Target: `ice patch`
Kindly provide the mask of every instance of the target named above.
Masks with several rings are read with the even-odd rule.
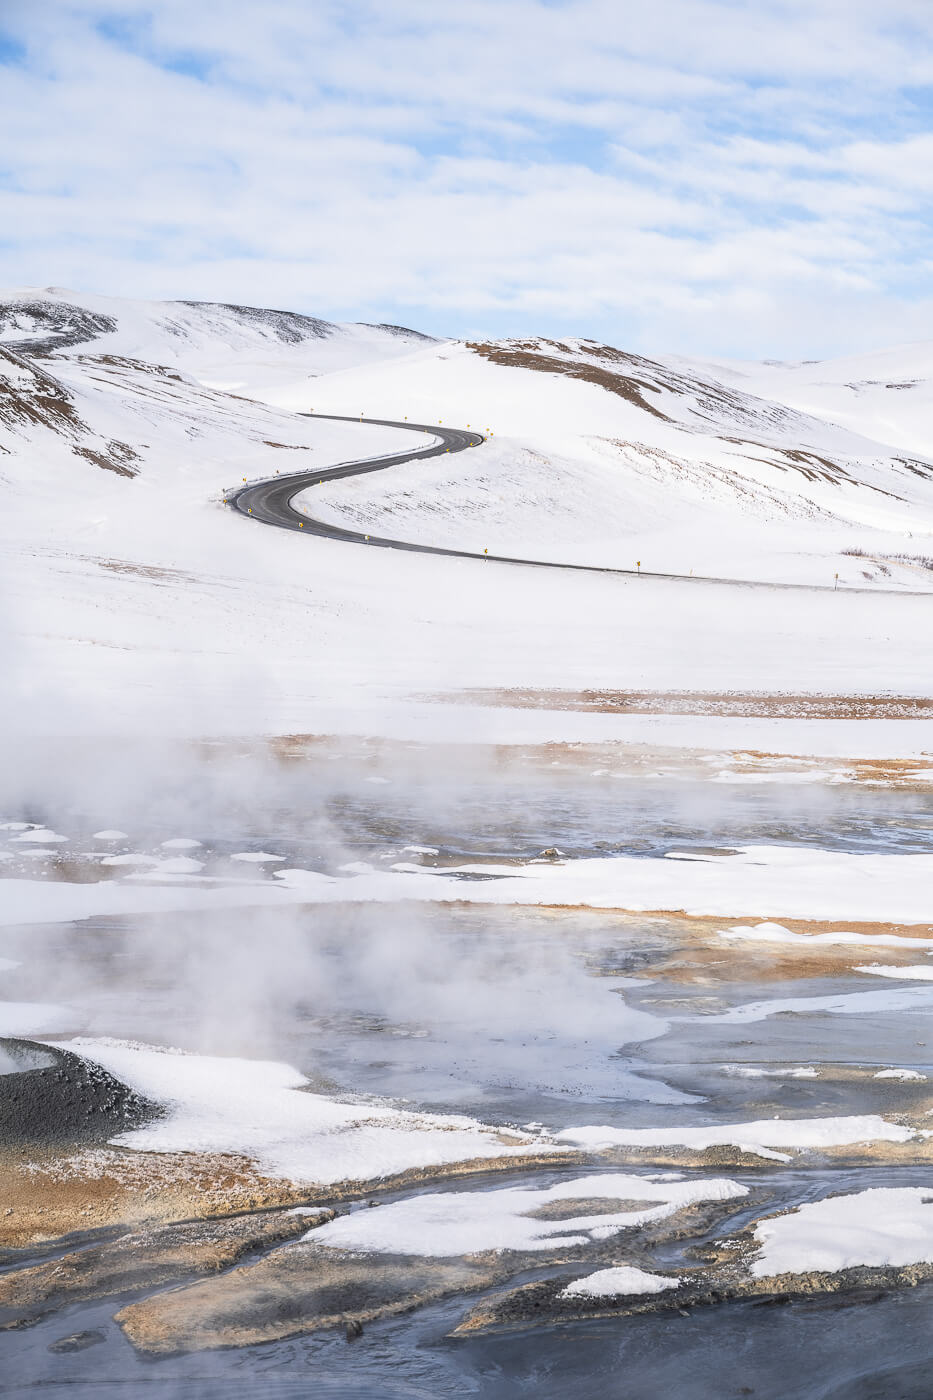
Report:
[[[877,1072],[872,1078],[876,1079],[893,1080],[904,1082],[915,1081],[925,1081],[927,1076],[915,1070],[906,1068],[891,1068]]]
[[[877,1141],[906,1142],[915,1136],[913,1130],[887,1121],[878,1115],[864,1115],[796,1120],[773,1119],[726,1125],[648,1129],[621,1129],[608,1126],[592,1126],[569,1128],[556,1134],[556,1139],[590,1151],[603,1151],[618,1147],[682,1147],[697,1150],[718,1146],[733,1146],[743,1151],[773,1159],[790,1160],[778,1150],[822,1149]]]
[[[259,852],[241,852],[233,853],[230,858],[236,861],[260,864],[281,862],[286,858],[272,853],[261,851]]]
[[[759,1222],[754,1236],[763,1249],[751,1266],[752,1275],[758,1278],[785,1273],[834,1272],[858,1266],[895,1267],[933,1260],[933,1187],[877,1188],[802,1205],[790,1214]]]
[[[780,1068],[766,1069],[760,1067],[731,1064],[722,1065],[723,1072],[731,1077],[744,1078],[772,1078],[813,1079],[818,1077],[818,1070],[811,1066],[784,1069]]]
[[[100,831],[93,833],[93,839],[101,841],[112,841],[128,839],[128,834],[122,831],[114,829],[105,829]]]
[[[756,941],[823,946],[842,945],[868,945],[902,947],[933,947],[933,940],[899,935],[872,935],[846,931],[832,931],[816,934],[805,934],[793,932],[779,923],[767,921],[754,926],[739,925],[727,930],[721,930],[719,936],[727,940]]]
[[[634,1266],[619,1266],[598,1271],[574,1281],[563,1289],[557,1296],[562,1299],[587,1298],[602,1298],[654,1294],[676,1287],[683,1281],[678,1277],[664,1276],[647,1272]]]
[[[766,1000],[744,1004],[708,1018],[711,1022],[732,1024],[757,1022],[781,1014],[813,1015],[818,1014],[866,1015],[915,1010],[921,1011],[933,1004],[933,988],[920,987],[868,992],[846,993],[807,997]]]
[[[306,1237],[318,1244],[347,1250],[439,1257],[466,1255],[491,1250],[537,1251],[557,1247],[581,1245],[611,1237],[620,1231],[665,1219],[682,1207],[701,1202],[737,1199],[747,1195],[747,1188],[726,1178],[671,1182],[650,1176],[607,1174],[573,1179],[548,1188],[515,1187],[498,1190],[466,1192],[429,1192],[372,1209],[339,1217]],[[559,1218],[542,1218],[537,1212],[561,1202],[597,1200],[652,1203],[608,1213],[559,1214]]]
[[[853,970],[857,972],[893,979],[924,981],[933,981],[933,964],[926,965],[896,966],[877,964],[855,966]]]
[[[558,905],[639,910],[683,910],[694,916],[730,916],[741,910],[760,909],[789,918],[924,922],[929,916],[928,891],[933,880],[933,853],[898,854],[832,851],[800,846],[757,846],[719,854],[672,853],[660,858],[624,856],[573,859],[562,863],[533,861],[512,868],[478,862],[443,870],[413,864],[396,866],[391,872],[374,870],[359,862],[348,868],[356,879],[341,882],[339,898],[354,901],[418,900],[527,905]],[[737,936],[798,940],[779,925],[766,925],[762,933],[739,925]],[[284,882],[296,888],[314,872],[277,871]],[[320,888],[316,897],[338,898]],[[861,942],[855,934],[839,940]]]
[[[200,841],[190,838],[172,838],[161,842],[162,849],[175,850],[190,850],[198,848],[203,845]]]
[[[11,838],[11,843],[31,843],[42,844],[67,842],[68,838],[49,829],[41,827],[23,831],[18,835]]]
[[[149,873],[153,875],[168,874],[174,875],[187,874],[195,874],[204,868],[204,862],[188,857],[180,856],[157,862]]]

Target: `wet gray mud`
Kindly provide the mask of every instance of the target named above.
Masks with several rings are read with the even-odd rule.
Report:
[[[745,1003],[903,987],[855,973],[854,964],[895,955],[857,948],[794,964],[786,949],[725,944],[715,922],[592,911],[385,905],[237,909],[0,927],[3,998],[73,1008],[74,1024],[50,1047],[9,1040],[0,1047],[0,1121],[4,1148],[96,1147],[161,1110],[65,1049],[69,1033],[127,1039],[200,1053],[284,1061],[306,1074],[313,1089],[341,1097],[373,1094],[425,1112],[459,1112],[512,1129],[533,1123],[547,1135],[578,1124],[663,1128],[873,1113],[915,1124],[933,1107],[933,989],[906,1006],[845,1014],[803,1009],[750,1022],[719,1019]],[[468,1316],[505,1293],[625,1262],[669,1274],[697,1268],[704,1249],[779,1210],[872,1186],[933,1186],[933,1167],[921,1157],[858,1148],[833,1154],[803,1153],[781,1163],[728,1150],[708,1159],[668,1161],[686,1179],[728,1176],[749,1194],[655,1237],[619,1235],[591,1250],[425,1263],[410,1255],[384,1274],[399,1311],[345,1326],[362,1294],[347,1272],[334,1320],[325,1329],[250,1344],[145,1355],[131,1344],[124,1318],[168,1288],[206,1290],[295,1247],[296,1224],[276,1209],[144,1233],[115,1228],[9,1250],[0,1258],[0,1291],[17,1270],[32,1269],[33,1304],[9,1312],[0,1332],[0,1396],[288,1397],[551,1397],[700,1400],[927,1400],[933,1393],[933,1284],[753,1298],[540,1325],[519,1316],[501,1330],[456,1333]],[[411,757],[337,756],[267,767],[244,759],[235,789],[206,780],[190,800],[171,784],[140,807],[116,789],[97,807],[82,792],[4,813],[69,835],[41,864],[10,842],[4,874],[80,881],[127,877],[125,868],[100,866],[100,849],[156,853],[171,837],[192,837],[208,878],[272,880],[274,867],[236,865],[237,852],[270,851],[292,866],[335,871],[348,862],[451,864],[477,857],[511,863],[554,849],[564,856],[669,853],[776,843],[857,851],[928,852],[933,834],[933,799],[924,793],[860,784],[723,786],[650,768],[616,774],[551,758],[440,776],[427,766],[410,781]],[[532,1166],[360,1193],[387,1204],[419,1194],[546,1186],[607,1171],[654,1176],[666,1163],[629,1158]],[[94,831],[120,827],[128,838],[101,848]],[[320,1199],[311,1202],[339,1212],[361,1204]],[[256,1323],[260,1306],[235,1315],[236,1326]],[[921,1078],[877,1078],[892,1067]]]

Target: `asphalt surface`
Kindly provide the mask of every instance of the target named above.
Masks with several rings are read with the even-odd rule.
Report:
[[[726,584],[737,587],[828,592],[836,590],[830,585],[770,582],[708,576],[667,573],[558,562],[446,548],[373,535],[324,522],[296,510],[292,503],[296,496],[314,486],[329,481],[385,470],[395,465],[479,447],[486,439],[478,433],[458,428],[348,416],[307,413],[299,415],[336,421],[358,421],[430,435],[433,441],[403,452],[248,483],[225,494],[225,504],[261,523],[324,538],[379,548],[513,565],[609,575],[673,580],[701,584]],[[838,592],[875,594],[896,591],[842,586]],[[932,596],[928,591],[896,590],[899,596]]]

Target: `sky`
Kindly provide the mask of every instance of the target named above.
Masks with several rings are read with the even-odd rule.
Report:
[[[462,0],[155,0],[0,0],[0,286],[59,286],[122,296],[224,300],[304,311],[331,319],[398,322],[441,336],[581,334],[636,351],[813,359],[933,337],[933,5],[927,0]]]

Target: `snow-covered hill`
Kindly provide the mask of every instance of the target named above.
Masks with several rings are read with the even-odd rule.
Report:
[[[712,374],[738,388],[835,422],[900,449],[903,454],[933,455],[933,341],[889,348],[869,354],[822,361],[745,363],[713,360],[706,366]]]
[[[4,492],[1,626],[9,676],[7,720],[62,730],[165,727],[201,732],[297,731],[371,724],[388,696],[515,686],[928,693],[931,677],[924,649],[933,585],[933,458],[878,435],[879,415],[848,423],[783,391],[766,394],[763,375],[787,385],[798,371],[647,359],[589,341],[438,341],[392,327],[334,325],[291,313],[200,303],[140,303],[27,290],[0,298],[0,472]],[[311,489],[303,503],[308,512],[396,537],[526,557],[682,574],[683,582],[552,572],[374,551],[255,526],[223,508],[222,489],[243,479],[327,465],[413,445],[410,433],[358,420],[360,416],[472,426],[488,436],[481,448]],[[824,592],[698,584],[696,577],[821,584]],[[298,416],[309,409],[356,418],[341,424]]]
[[[630,567],[640,558],[646,569],[733,577],[832,584],[836,574],[848,584],[923,587],[933,583],[923,561],[933,534],[933,459],[905,453],[824,419],[723,383],[698,366],[644,359],[590,341],[535,341],[432,345],[406,361],[373,365],[324,379],[314,390],[319,407],[348,413],[359,400],[374,416],[390,416],[390,405],[403,404],[410,417],[469,423],[494,432],[481,457],[407,467],[375,482],[346,481],[315,492],[308,509],[372,526],[373,531],[523,556]],[[296,404],[298,399],[289,387],[276,394],[277,402]]]
[[[179,368],[211,386],[239,392],[279,383],[284,377],[302,380],[339,369],[404,354],[433,341],[419,332],[391,325],[336,324],[298,313],[209,302],[147,302],[78,294],[60,288],[21,290],[0,295],[0,344],[11,350],[36,356],[116,356]]]

